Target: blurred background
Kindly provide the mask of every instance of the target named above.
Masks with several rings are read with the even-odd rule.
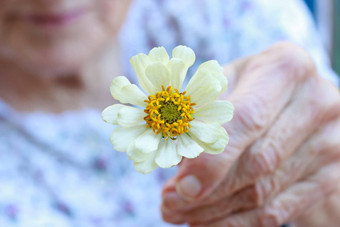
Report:
[[[318,29],[322,40],[332,60],[332,64],[335,71],[340,75],[340,0],[305,0],[306,3],[311,11],[313,15]]]

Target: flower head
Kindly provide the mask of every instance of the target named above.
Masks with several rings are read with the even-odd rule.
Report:
[[[153,48],[148,55],[139,54],[131,58],[130,62],[136,73],[140,87],[149,95],[147,95],[123,76],[116,77],[112,82],[110,89],[113,97],[124,104],[131,104],[139,107],[116,104],[108,107],[103,111],[102,116],[105,121],[119,126],[113,132],[110,139],[115,149],[122,152],[127,152],[128,157],[134,162],[135,169],[142,173],[149,173],[158,167],[167,168],[178,164],[183,157],[194,158],[203,152],[214,154],[222,153],[229,140],[227,131],[220,125],[232,119],[234,106],[228,101],[215,101],[218,95],[227,89],[227,80],[223,72],[223,68],[214,60],[208,61],[200,65],[182,93],[181,89],[188,69],[195,61],[195,55],[191,48],[184,46],[178,46],[173,50],[171,60],[163,47]]]

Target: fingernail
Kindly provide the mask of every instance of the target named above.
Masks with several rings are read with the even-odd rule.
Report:
[[[200,182],[196,177],[192,175],[188,175],[180,180],[176,185],[176,189],[178,194],[184,198],[182,199],[190,200],[194,199],[200,192],[202,187]]]
[[[170,210],[175,210],[179,208],[183,204],[183,200],[180,198],[176,192],[167,192],[169,193],[165,193],[163,197],[163,203],[166,208]]]

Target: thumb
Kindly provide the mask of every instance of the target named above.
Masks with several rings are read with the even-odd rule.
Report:
[[[181,198],[185,200],[197,200],[203,198],[212,193],[213,190],[222,182],[226,175],[229,170],[230,165],[230,161],[225,153],[217,155],[212,155],[204,153],[195,159],[185,159],[181,164],[178,170],[178,173],[174,181],[171,182],[174,184],[167,184],[166,187],[173,187]]]

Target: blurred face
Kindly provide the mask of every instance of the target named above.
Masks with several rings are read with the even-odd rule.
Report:
[[[0,0],[0,58],[6,58],[10,59],[23,68],[35,72],[37,69],[43,72],[58,73],[69,73],[73,70],[76,70],[90,60],[94,58],[114,40],[120,26],[123,21],[130,2],[130,0]]]

